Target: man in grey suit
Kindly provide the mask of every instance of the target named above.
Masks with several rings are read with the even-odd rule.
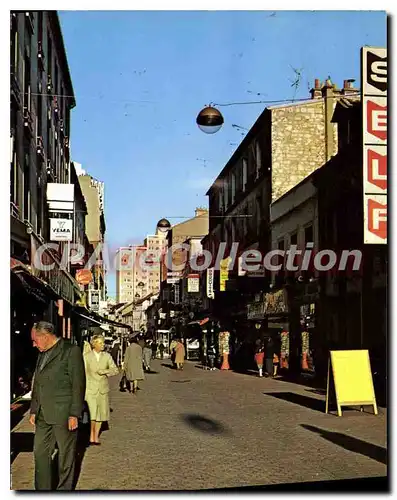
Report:
[[[85,373],[82,355],[78,346],[71,344],[56,336],[52,324],[42,321],[34,325],[31,332],[31,337],[33,344],[40,352],[37,362],[33,385],[30,413],[30,423],[35,426],[34,448],[35,468],[35,490],[52,490],[51,470],[52,466],[52,456],[56,443],[58,447],[59,481],[56,490],[73,490],[78,421],[82,413],[85,393]]]

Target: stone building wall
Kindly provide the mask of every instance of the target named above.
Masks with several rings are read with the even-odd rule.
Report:
[[[272,202],[279,198],[315,170],[324,164],[326,160],[326,134],[325,103],[323,99],[315,99],[311,102],[306,102],[300,105],[295,104],[287,106],[270,108],[272,113],[271,126],[272,142]],[[336,128],[336,124],[330,124],[331,129]],[[332,129],[332,136],[336,137],[335,133]]]

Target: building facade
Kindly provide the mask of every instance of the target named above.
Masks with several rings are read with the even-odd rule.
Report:
[[[233,244],[238,245],[229,272],[226,286],[220,291],[219,270],[215,276],[215,298],[209,302],[213,315],[222,319],[223,311],[233,310],[232,314],[224,318],[230,329],[248,332],[251,328],[247,322],[247,307],[256,301],[258,293],[270,292],[271,274],[264,270],[252,274],[241,269],[241,260],[237,257],[246,251],[258,251],[264,256],[271,248],[271,234],[270,205],[331,158],[337,152],[337,125],[331,120],[337,101],[347,95],[359,96],[359,91],[351,87],[351,82],[345,81],[342,90],[328,80],[322,85],[316,80],[309,100],[290,104],[274,106],[265,109],[228,162],[207,193],[209,198],[210,222],[209,234],[203,246],[214,255],[218,254],[221,242],[226,244],[225,258],[232,255]]]
[[[58,16],[55,11],[36,11],[20,12],[12,11],[10,15],[10,124],[10,179],[11,315],[12,395],[17,396],[19,390],[18,381],[20,377],[30,380],[36,357],[30,342],[30,329],[35,321],[45,319],[53,323],[59,335],[75,341],[79,331],[73,328],[72,313],[74,304],[81,296],[81,292],[68,267],[61,264],[68,242],[55,242],[51,249],[43,249],[43,245],[51,242],[50,215],[47,199],[47,187],[50,183],[71,185],[70,148],[70,111],[76,105]],[[44,270],[40,264],[50,266],[51,270]]]
[[[93,280],[89,287],[88,294],[88,302],[91,308],[95,311],[99,311],[100,307],[100,302],[106,301],[107,294],[106,281],[106,274],[104,246],[106,228],[104,208],[104,183],[94,178],[85,172],[78,176],[79,183],[85,199],[87,210],[85,217],[85,225],[86,235],[89,243],[93,249],[93,264],[92,266]]]

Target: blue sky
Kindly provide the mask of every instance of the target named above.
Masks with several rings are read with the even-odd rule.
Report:
[[[220,107],[225,120],[222,130],[215,135],[206,135],[199,130],[195,122],[198,112],[209,102],[224,103],[258,100],[276,100],[307,97],[315,78],[325,79],[329,76],[339,87],[344,79],[355,78],[359,87],[360,79],[360,49],[363,45],[386,46],[386,16],[384,12],[340,11],[317,12],[267,11],[236,12],[180,11],[60,11],[60,18],[77,104],[72,113],[71,147],[73,159],[78,162],[93,176],[105,182],[105,211],[107,227],[106,239],[111,248],[142,241],[147,234],[153,234],[158,219],[168,217],[173,224],[179,220],[175,216],[192,217],[197,206],[207,206],[206,191],[242,139],[242,131],[231,126],[236,124],[249,129],[266,105],[262,104]],[[296,78],[293,68],[300,70],[302,77],[296,94],[291,84]],[[109,295],[115,295],[114,276],[109,276]]]

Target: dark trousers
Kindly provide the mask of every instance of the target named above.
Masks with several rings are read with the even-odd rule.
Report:
[[[35,472],[35,490],[52,490],[52,461],[51,457],[57,443],[58,449],[58,459],[59,481],[56,489],[70,491],[73,489],[75,463],[76,457],[77,429],[74,431],[69,431],[67,422],[62,425],[52,425],[47,423],[40,412],[36,417],[34,444]]]
[[[269,375],[273,375],[273,358],[266,358],[265,362],[266,364],[266,371]]]

